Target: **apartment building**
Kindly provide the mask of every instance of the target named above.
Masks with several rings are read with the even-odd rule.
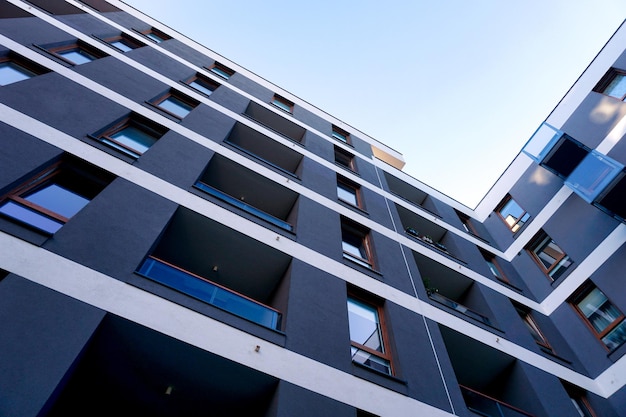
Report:
[[[626,417],[626,273],[626,103],[626,28],[620,28],[545,121],[474,210],[402,172],[402,154],[119,1],[115,0],[4,0],[0,9],[0,416],[97,415],[305,417],[444,416]]]

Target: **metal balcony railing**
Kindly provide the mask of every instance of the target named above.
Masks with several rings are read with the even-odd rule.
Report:
[[[469,317],[484,323],[492,327],[492,325],[489,318],[466,307],[436,292],[429,292],[429,298],[437,302],[447,306]]]
[[[533,415],[528,413],[513,406],[480,393],[464,386],[460,386],[466,405],[470,411],[481,416],[490,417],[534,417]]]

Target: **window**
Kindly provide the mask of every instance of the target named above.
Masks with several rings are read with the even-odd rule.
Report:
[[[497,209],[498,214],[511,230],[514,233],[521,229],[531,216],[524,210],[509,196],[507,196]]]
[[[594,91],[622,100],[626,100],[626,73],[615,69],[611,69],[603,78],[594,89]]]
[[[219,86],[219,84],[205,77],[200,74],[196,74],[183,82],[190,87],[207,96],[210,96]]]
[[[354,206],[357,207],[362,208],[360,192],[360,186],[348,180],[338,176],[337,181],[337,193],[339,200]]]
[[[333,125],[332,128],[332,137],[344,143],[349,144],[350,142],[350,137],[349,133],[342,129],[338,128],[338,127]]]
[[[82,163],[61,162],[50,167],[13,190],[0,201],[0,213],[11,219],[30,226],[45,233],[53,234],[57,231],[73,216],[89,203],[112,179],[111,175],[98,172]]]
[[[149,103],[170,115],[180,119],[184,118],[187,115],[199,104],[197,101],[185,96],[175,90],[171,90],[166,93],[150,101]]]
[[[342,243],[343,257],[362,266],[373,269],[373,255],[370,242],[369,231],[361,226],[354,223],[346,219],[342,219]]]
[[[46,71],[45,70],[36,65],[19,58],[11,56],[0,58],[0,85],[4,86],[10,84],[31,78]]]
[[[153,28],[144,31],[140,31],[140,33],[144,35],[146,37],[156,43],[160,43],[170,39],[172,38],[160,30]]]
[[[572,304],[580,315],[584,318],[586,322],[594,333],[604,344],[610,350],[614,350],[626,341],[626,324],[623,313],[615,306],[610,301],[602,291],[593,285],[583,287],[583,291],[573,299]]]
[[[348,152],[338,147],[334,147],[334,151],[335,163],[351,171],[355,171],[354,164],[354,156]]]
[[[370,303],[349,295],[347,302],[349,325],[351,344],[351,353],[352,361],[384,373],[390,375],[392,374],[391,359],[386,347],[386,338],[384,330],[384,324],[381,320],[383,316],[381,306]]]
[[[486,263],[494,277],[499,280],[507,283],[510,281],[506,277],[499,265],[496,258],[493,254],[485,252],[481,250],[481,253]]]
[[[576,416],[585,417],[596,417],[596,415],[593,411],[586,397],[585,392],[581,389],[563,381],[561,381],[564,386],[567,393],[577,413]]]
[[[532,242],[529,250],[533,258],[547,275],[552,280],[556,280],[571,266],[572,262],[570,258],[565,253],[545,232],[541,232]]]
[[[106,38],[103,40],[110,45],[122,52],[126,52],[142,47],[144,45],[122,34],[118,36]]]
[[[522,320],[529,331],[529,332],[537,344],[551,351],[553,350],[545,337],[541,331],[530,310],[520,305],[515,304],[516,310]]]
[[[275,94],[270,103],[284,111],[289,113],[293,113],[294,103],[280,96]]]
[[[71,65],[79,65],[87,63],[103,57],[103,53],[89,46],[77,42],[56,47],[46,48],[48,52]]]
[[[210,71],[224,79],[228,79],[233,75],[235,74],[235,71],[217,62],[215,62],[209,69]]]
[[[161,126],[155,125],[142,118],[133,115],[124,119],[108,128],[100,134],[94,135],[100,142],[133,158],[138,158],[156,142],[167,130]]]

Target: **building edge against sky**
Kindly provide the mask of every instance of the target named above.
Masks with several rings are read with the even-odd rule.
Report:
[[[476,415],[527,416],[626,416],[626,295],[621,280],[626,261],[625,189],[626,141],[626,30],[622,26],[474,211],[393,168],[402,164],[401,154],[118,1],[10,1],[0,2],[0,150],[0,316],[0,414],[10,416],[56,416],[90,412],[161,415],[343,416]]]

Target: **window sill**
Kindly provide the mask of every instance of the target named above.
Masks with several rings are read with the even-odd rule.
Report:
[[[369,217],[369,213],[363,209],[339,198],[338,197],[338,201],[341,205],[358,212],[363,215],[367,217]]]
[[[509,282],[497,277],[496,278],[497,281],[511,289],[512,289],[520,293],[523,293],[523,290],[517,287]]]

